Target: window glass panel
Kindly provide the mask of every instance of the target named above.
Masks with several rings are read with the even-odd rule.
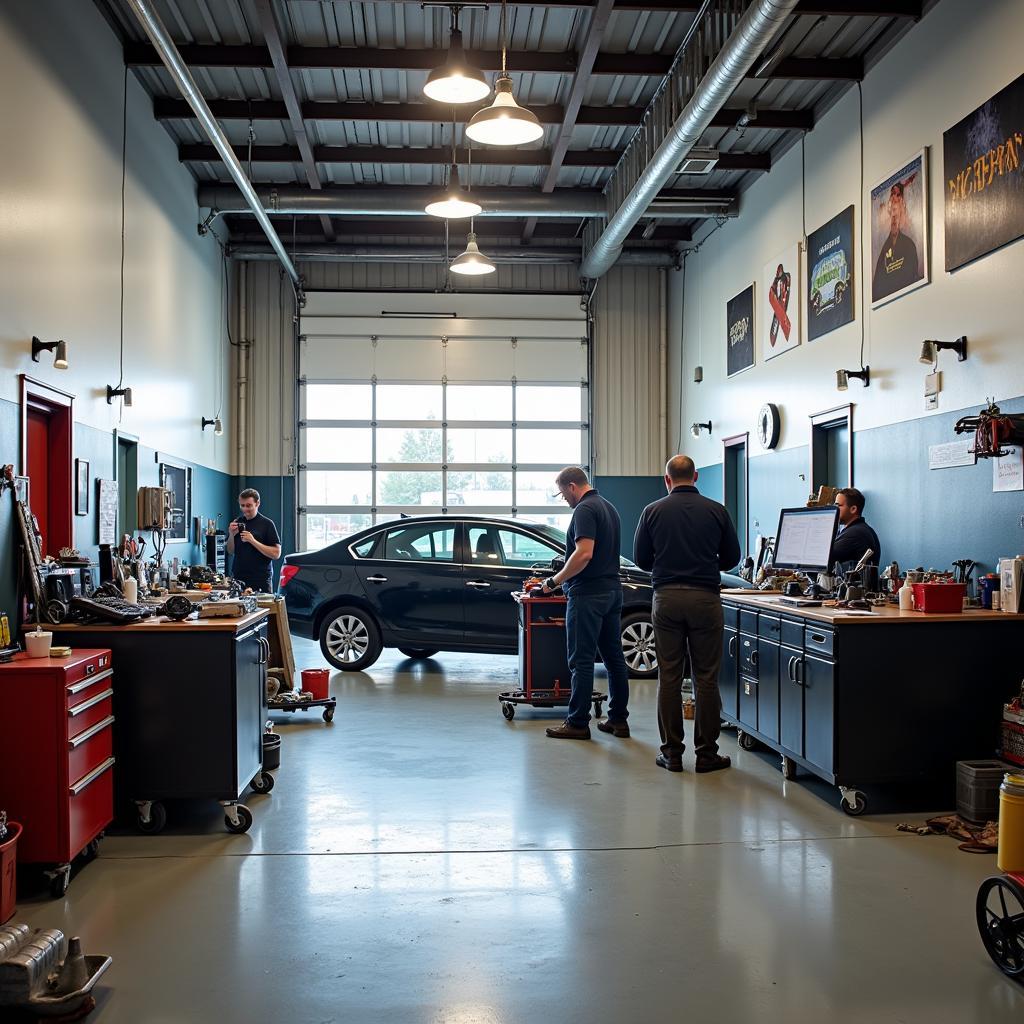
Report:
[[[306,418],[312,420],[321,419],[370,420],[372,416],[372,386],[368,384],[315,384],[311,383],[306,386]]]
[[[377,428],[377,464],[400,462],[409,463],[424,463],[440,465],[442,461],[442,432],[439,424],[437,428]]]
[[[352,505],[372,505],[372,474],[370,470],[360,471],[329,471],[311,470],[306,473],[306,487],[305,502],[306,506],[329,505],[347,506]]]
[[[564,503],[558,492],[557,487],[554,481],[557,471],[544,471],[542,472],[518,472],[516,480],[516,505],[524,506],[550,505],[561,509],[565,507]]]
[[[548,387],[517,385],[516,396],[516,421],[521,422],[530,420],[553,421],[566,421],[579,423],[583,421],[582,402],[583,389],[579,386],[556,386]]]
[[[574,465],[579,463],[582,451],[581,434],[578,429],[518,429],[516,435],[517,463],[559,463],[563,465]]]
[[[447,502],[449,506],[460,505],[512,508],[512,472],[475,472],[474,473],[452,472],[448,473],[448,483]]]
[[[556,528],[561,533],[552,535],[553,542],[560,538],[563,554],[565,533],[571,520],[572,513],[567,511],[560,513],[546,513],[532,512],[524,513],[518,517],[535,524],[545,525]]]
[[[376,534],[368,538],[353,546],[353,551],[357,556],[362,558],[369,557],[380,538],[380,534]]]
[[[479,526],[469,526],[467,530],[470,559],[475,564],[498,566],[502,564],[497,532],[494,528]]]
[[[392,419],[409,420],[436,419],[440,422],[442,415],[442,384],[412,385],[377,385],[377,410],[376,415],[378,421]]]
[[[378,472],[378,486],[379,504],[407,506],[416,505],[441,507],[442,476],[441,472],[414,472],[382,470]]]
[[[448,385],[446,415],[449,422],[457,420],[512,420],[512,385],[494,386]]]
[[[371,428],[323,428],[311,427],[306,429],[306,452],[305,461],[309,463],[367,463],[371,461],[372,453]]]
[[[535,565],[548,566],[552,558],[564,555],[564,548],[556,548],[551,544],[532,536],[517,531],[499,530],[499,536],[505,564],[511,566],[529,568]]]
[[[346,514],[332,513],[328,514],[310,513],[305,516],[306,537],[304,546],[308,549],[315,550],[343,539],[371,525],[371,517],[368,512],[364,514]]]
[[[449,462],[464,463],[501,463],[510,465],[512,461],[512,429],[479,428],[465,428],[451,427],[447,431]]]
[[[454,527],[435,527],[412,525],[389,530],[386,540],[384,556],[387,559],[453,561]]]

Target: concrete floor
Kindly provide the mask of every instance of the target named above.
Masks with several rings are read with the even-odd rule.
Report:
[[[974,899],[979,881],[996,870],[994,858],[960,853],[954,840],[895,832],[897,821],[924,819],[927,809],[853,819],[840,812],[834,789],[782,779],[773,756],[740,751],[729,733],[722,742],[734,769],[713,775],[673,774],[656,768],[655,683],[634,681],[630,740],[595,733],[591,743],[548,740],[542,733],[560,714],[523,708],[511,724],[502,719],[495,693],[515,686],[514,658],[452,655],[417,664],[390,650],[368,673],[333,675],[339,709],[332,727],[312,713],[278,716],[283,758],[273,794],[246,798],[256,822],[247,836],[227,835],[218,806],[171,806],[168,830],[160,836],[109,835],[98,860],[79,870],[64,901],[23,899],[16,918],[82,935],[85,950],[114,955],[93,1020],[107,1024],[295,1021],[358,1024],[500,1024],[700,1020],[846,1024],[999,1022],[1024,1020],[1024,988],[1003,977],[985,956],[974,923]],[[295,654],[301,666],[322,665],[317,647],[299,640]]]

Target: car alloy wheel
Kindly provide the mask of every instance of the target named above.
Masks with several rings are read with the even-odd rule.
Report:
[[[649,614],[640,612],[622,617],[621,640],[624,657],[631,676],[642,678],[653,678],[657,676],[657,662],[653,624]]]
[[[378,627],[371,617],[360,609],[348,607],[339,609],[325,619],[320,632],[321,649],[328,661],[337,668],[350,671],[358,671],[374,663],[379,657],[382,645]]]

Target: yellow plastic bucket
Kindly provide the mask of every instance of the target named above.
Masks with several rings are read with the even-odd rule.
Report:
[[[1006,773],[1000,789],[999,812],[999,828],[997,862],[999,869],[1005,873],[1024,873],[1024,774],[1016,774]]]

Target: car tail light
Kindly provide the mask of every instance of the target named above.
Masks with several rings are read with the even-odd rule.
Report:
[[[285,564],[282,567],[280,575],[279,587],[284,588],[289,581],[298,573],[300,567],[296,565]]]

